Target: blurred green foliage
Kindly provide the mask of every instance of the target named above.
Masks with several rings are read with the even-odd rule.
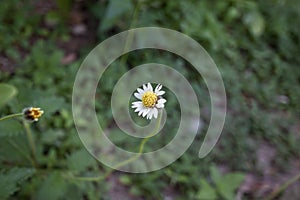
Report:
[[[207,50],[218,66],[224,81],[228,98],[228,110],[226,123],[220,141],[209,156],[201,160],[196,156],[210,119],[210,106],[209,95],[200,76],[195,73],[188,62],[169,53],[153,50],[138,51],[127,54],[125,63],[120,62],[121,58],[108,69],[104,78],[100,80],[101,86],[97,91],[96,109],[99,114],[99,120],[103,126],[110,127],[113,123],[111,111],[108,107],[113,87],[121,75],[133,66],[150,62],[156,62],[172,66],[187,78],[197,93],[202,114],[204,127],[191,148],[177,161],[163,170],[146,174],[120,174],[120,182],[128,187],[129,193],[140,196],[144,199],[163,199],[165,190],[170,187],[175,188],[176,199],[232,199],[246,173],[262,173],[257,166],[256,151],[261,142],[267,142],[276,148],[276,158],[274,168],[287,172],[287,163],[299,156],[299,135],[293,127],[299,124],[300,74],[299,66],[300,38],[300,22],[299,1],[276,0],[272,1],[240,1],[236,0],[216,1],[206,1],[190,0],[185,1],[163,0],[109,0],[105,1],[89,1],[84,8],[89,20],[98,24],[95,33],[99,42],[114,34],[134,27],[155,26],[170,28],[186,34],[198,41]],[[97,176],[107,169],[91,157],[80,142],[74,127],[71,110],[71,96],[74,79],[79,66],[85,54],[81,54],[79,59],[71,64],[63,65],[61,61],[64,55],[63,49],[58,48],[57,41],[72,39],[67,23],[69,12],[78,1],[57,1],[57,7],[44,15],[38,15],[32,1],[7,0],[0,4],[0,56],[10,59],[15,66],[13,73],[1,71],[0,82],[11,84],[18,90],[18,94],[0,109],[1,115],[20,112],[24,107],[39,106],[46,112],[39,122],[31,126],[35,137],[37,149],[38,170],[32,167],[28,158],[30,153],[22,124],[17,120],[8,120],[0,123],[0,198],[23,199],[109,199],[109,185],[106,181],[94,183],[68,179],[69,172],[84,176]],[[179,104],[169,91],[167,108],[170,117],[166,130],[171,133],[176,130],[175,124],[180,120],[180,114],[177,109]],[[124,145],[128,148],[137,148],[139,141],[117,136],[121,131],[113,127],[115,133],[110,136],[119,146]],[[153,140],[147,143],[146,150],[166,144],[174,135],[170,134],[158,142]],[[221,175],[216,165],[225,166],[230,169],[229,173]],[[44,26],[46,20],[55,20],[55,27],[51,28]]]
[[[13,86],[8,84],[2,84],[4,83],[0,84],[0,94],[1,92],[0,101],[0,106],[1,106],[6,103],[14,97],[17,93],[17,89]]]
[[[199,199],[217,199],[222,198],[228,200],[235,199],[235,192],[236,190],[244,180],[244,175],[240,173],[228,173],[224,176],[223,177],[215,166],[212,166],[210,172],[211,170],[211,179],[214,184],[215,184],[215,188],[214,188],[208,183],[204,179],[200,180],[201,184],[201,189],[198,194],[197,197]],[[219,198],[218,195],[220,196]]]

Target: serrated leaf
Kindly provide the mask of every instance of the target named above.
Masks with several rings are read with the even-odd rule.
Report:
[[[25,134],[20,134],[20,135],[13,137],[4,137],[0,138],[0,163],[13,163],[17,164],[18,163],[26,165],[30,165],[30,151],[28,147],[28,141]]]
[[[222,177],[222,179],[216,182],[215,183],[218,190],[221,195],[226,199],[230,200],[235,198],[235,191],[240,185],[243,181],[245,177],[245,175],[241,173],[229,173]]]
[[[51,174],[45,179],[43,183],[39,189],[37,193],[37,199],[49,200],[64,199],[64,195],[66,191],[68,186],[67,184],[68,184],[65,180],[60,174],[54,173],[52,174]]]
[[[17,93],[17,89],[13,86],[8,84],[5,84],[1,83],[0,86],[0,106],[4,104],[14,97]]]
[[[19,190],[19,187],[21,183],[30,177],[35,173],[35,170],[30,168],[14,168],[7,171],[1,171],[0,176],[0,199],[5,199],[11,195],[15,192]]]
[[[201,188],[198,194],[197,193],[197,198],[201,200],[204,199],[208,199],[213,200],[217,198],[216,190],[212,187],[203,179],[200,180],[201,184]]]
[[[84,149],[80,149],[80,150],[74,152],[70,155],[68,156],[67,161],[68,168],[71,170],[78,171],[82,171],[88,167],[95,165],[96,163],[95,159]]]
[[[0,122],[0,137],[5,137],[9,136],[10,137],[18,135],[22,133],[23,133],[23,127],[18,121],[14,120],[4,120]]]

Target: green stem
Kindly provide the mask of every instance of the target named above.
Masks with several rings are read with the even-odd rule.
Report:
[[[68,177],[67,175],[66,178],[70,178],[75,180],[86,181],[100,181],[105,179],[111,174],[112,170],[107,171],[105,174],[104,174],[100,176],[94,177],[77,177],[72,175],[74,174],[70,173]]]
[[[154,132],[151,132],[148,136],[143,139],[140,145],[140,147],[138,153],[134,156],[133,157],[118,164],[114,167],[112,168],[117,169],[127,164],[136,160],[141,156],[144,149],[145,143],[153,136],[158,132],[161,122],[162,114],[162,110],[159,114],[157,121],[158,122],[157,125],[153,131]]]
[[[137,21],[138,17],[136,16],[138,16],[138,12],[140,8],[142,3],[140,2],[142,1],[138,1],[138,3],[137,3],[135,8],[134,11],[132,18],[132,23],[131,21],[130,29],[131,29],[136,26]],[[130,32],[129,33],[127,36],[125,44],[124,51],[125,53],[128,50],[130,45],[132,44],[133,38],[134,35]],[[121,59],[121,64],[125,64],[128,58],[128,54],[125,54]]]
[[[300,173],[298,174],[294,177],[290,179],[286,182],[279,188],[273,192],[271,194],[266,200],[271,200],[278,196],[278,195],[288,187],[300,179]]]
[[[17,114],[13,114],[5,116],[1,118],[0,117],[0,121],[12,118],[19,117],[23,116],[23,113],[15,113]]]
[[[23,121],[23,125],[25,129],[26,134],[28,141],[32,156],[33,166],[34,167],[36,168],[37,167],[36,154],[36,150],[35,145],[34,138],[31,131],[29,123],[27,123],[24,119]]]
[[[161,123],[162,115],[163,111],[160,111],[159,114],[157,121],[157,124],[154,130],[146,137],[141,141],[138,153],[134,156],[128,159],[117,164],[108,171],[103,175],[95,177],[76,177],[71,175],[71,178],[74,179],[84,181],[98,181],[103,180],[109,176],[113,171],[119,168],[136,160],[142,155],[144,148],[145,145],[148,140],[157,133],[160,127]]]
[[[18,145],[11,140],[9,140],[9,143],[18,151],[26,158],[29,159],[33,167],[36,167],[36,152],[35,148],[34,141],[30,128],[28,123],[26,123],[23,119],[23,123],[27,136],[28,140],[32,155],[32,158],[28,157],[18,146]],[[23,116],[23,113],[15,113],[17,114],[13,114],[5,116],[1,118],[0,117],[0,121],[1,121],[14,118]]]

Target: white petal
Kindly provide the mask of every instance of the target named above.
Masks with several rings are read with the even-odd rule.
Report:
[[[147,115],[147,119],[151,119],[154,112],[154,109],[151,109],[149,113]]]
[[[157,106],[155,107],[160,108],[164,108],[164,104],[160,103],[159,103],[155,105]]]
[[[147,87],[144,83],[143,85],[143,90],[146,91],[147,91]]]
[[[147,115],[147,119],[151,119],[153,115],[153,113],[148,113]]]
[[[141,100],[142,98],[142,94],[140,93],[134,93],[134,95],[137,99]]]
[[[164,92],[166,91],[158,91],[154,93],[159,96],[160,96],[166,93]]]
[[[137,88],[138,93],[142,94],[143,92],[144,94],[144,90],[140,88]]]
[[[144,112],[142,116],[144,117],[148,114],[151,109],[149,108],[145,110],[144,111]]]
[[[156,105],[155,106],[155,107],[160,108],[164,108],[164,104],[166,101],[166,99],[162,99],[164,98],[158,100]]]
[[[154,110],[154,118],[157,118],[158,114],[158,112],[157,108],[152,109]]]
[[[137,107],[142,106],[142,102],[141,101],[137,101],[132,103],[132,108],[136,108]]]
[[[135,111],[133,112],[138,112],[142,110],[143,108],[142,104],[141,106],[136,107]]]
[[[162,98],[158,100],[157,103],[160,104],[164,104],[166,101],[167,100]]]
[[[149,91],[153,92],[153,88],[151,84],[149,82],[148,85],[148,91]]]
[[[138,114],[138,116],[142,115],[144,113],[145,109],[141,109]]]
[[[163,87],[162,86],[161,84],[158,84],[155,89],[155,93],[161,91],[159,90]]]
[[[134,105],[136,105],[142,103],[142,101],[136,101],[131,103]]]

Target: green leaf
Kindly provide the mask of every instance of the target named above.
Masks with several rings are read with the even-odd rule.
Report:
[[[1,171],[0,176],[0,199],[5,199],[11,195],[15,192],[19,190],[19,185],[24,181],[30,177],[35,173],[35,170],[30,168],[14,168],[7,171]]]
[[[71,170],[78,171],[82,171],[88,167],[90,167],[96,165],[96,162],[94,158],[84,149],[80,149],[80,150],[73,152],[69,157],[68,155],[67,162],[68,168]]]
[[[34,102],[36,106],[41,108],[44,112],[46,117],[47,116],[48,116],[59,110],[64,107],[65,103],[65,102],[64,98],[56,96],[49,96],[47,97],[40,97]]]
[[[63,196],[66,192],[68,185],[68,183],[63,179],[61,175],[57,173],[52,173],[54,174],[50,174],[43,182],[37,193],[37,198],[35,199],[51,200],[62,199],[67,198]]]
[[[235,195],[235,191],[239,186],[244,179],[245,175],[241,173],[238,172],[234,173],[229,173],[223,176],[215,165],[213,165],[210,169],[211,177],[216,186],[218,193],[224,198],[229,200],[234,199]]]
[[[249,30],[251,34],[255,36],[259,36],[264,32],[265,26],[265,21],[263,17],[260,13],[256,12],[249,12],[244,18],[244,22],[248,27]]]
[[[243,181],[245,177],[245,175],[241,173],[230,173],[223,176],[223,178],[219,181],[215,182],[216,185],[218,190],[222,197],[223,197],[226,199],[231,200],[235,198],[235,191],[240,185]]]
[[[20,134],[20,135],[13,137],[14,136],[5,137],[1,137],[0,140],[0,163],[14,163],[14,165],[19,165],[26,166],[31,164],[30,157],[30,151],[28,145],[28,141],[25,134]]]
[[[5,137],[9,136],[9,137],[18,135],[22,133],[23,133],[23,126],[18,121],[10,119],[11,120],[5,120],[1,121],[0,126],[0,137]]]
[[[217,198],[216,190],[212,187],[203,179],[200,180],[201,184],[201,189],[198,193],[197,196],[197,198],[201,200],[204,199],[208,199],[213,200]]]
[[[57,25],[57,24],[59,21],[59,17],[58,13],[53,11],[49,11],[45,16],[45,20],[47,24],[56,25]]]
[[[222,177],[222,176],[218,169],[214,164],[212,167],[211,165],[210,171],[212,180],[215,182],[218,182]]]
[[[1,83],[0,86],[0,106],[4,104],[14,97],[17,93],[17,89],[13,86],[8,84],[5,84]]]
[[[133,10],[133,6],[131,0],[121,0],[123,1],[117,0],[110,0],[109,3],[106,13],[102,22],[102,24],[101,28],[103,31],[107,30],[113,26],[115,25],[115,23],[118,19],[123,20],[119,18],[119,17],[126,13],[129,13],[129,11]]]
[[[120,176],[119,180],[122,184],[127,185],[133,184],[132,183],[132,182],[129,176],[127,175],[124,175]]]
[[[66,134],[62,131],[64,130],[58,129],[48,129],[48,130],[43,132],[41,135],[42,135],[41,140],[43,142],[47,144],[52,144],[54,143],[64,136]]]

